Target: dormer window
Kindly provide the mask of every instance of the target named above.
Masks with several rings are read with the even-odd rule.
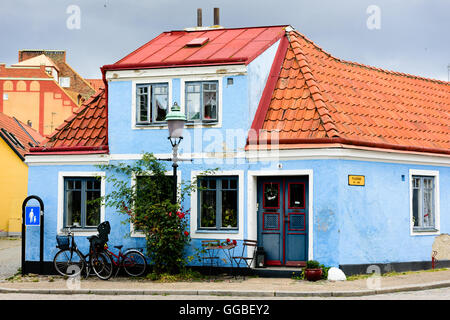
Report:
[[[168,83],[159,83],[157,84],[140,84],[136,86],[137,95],[136,98],[136,123],[139,125],[143,125],[164,122],[168,111]]]
[[[197,122],[218,122],[218,81],[201,81],[199,82],[186,82],[186,116],[188,121]]]

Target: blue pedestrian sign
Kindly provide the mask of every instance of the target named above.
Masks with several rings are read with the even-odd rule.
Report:
[[[25,209],[25,225],[28,226],[39,226],[40,224],[40,207],[38,206],[27,206]]]

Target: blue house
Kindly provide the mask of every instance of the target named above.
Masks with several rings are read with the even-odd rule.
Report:
[[[177,103],[186,116],[187,121],[179,151],[180,157],[193,160],[179,164],[178,181],[190,181],[207,169],[219,168],[215,175],[198,177],[203,188],[186,199],[182,206],[190,209],[189,230],[192,240],[188,255],[206,239],[255,240],[264,249],[266,266],[300,267],[312,258],[328,266],[340,267],[347,273],[365,272],[372,263],[391,269],[425,268],[430,265],[433,241],[437,235],[450,232],[450,83],[381,69],[336,58],[288,25],[244,28],[196,28],[163,33],[117,62],[101,67],[105,89],[88,101],[82,110],[63,125],[39,147],[33,148],[26,158],[29,169],[28,193],[40,196],[46,205],[44,262],[50,263],[56,252],[55,235],[65,233],[67,225],[76,225],[77,242],[85,253],[88,247],[86,237],[96,233],[96,225],[107,219],[111,224],[110,244],[123,244],[127,247],[145,247],[145,238],[130,225],[121,223],[122,216],[109,207],[86,205],[87,200],[109,193],[114,186],[93,177],[107,175],[95,165],[122,162],[132,162],[140,158],[143,151],[153,153],[158,158],[170,158],[172,154],[165,117],[170,107]],[[29,268],[39,259],[38,230],[28,229],[26,258]]]

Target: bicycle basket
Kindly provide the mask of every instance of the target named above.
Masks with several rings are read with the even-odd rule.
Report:
[[[69,249],[69,245],[70,241],[69,236],[61,236],[57,235],[56,237],[57,243],[57,248],[62,249]]]

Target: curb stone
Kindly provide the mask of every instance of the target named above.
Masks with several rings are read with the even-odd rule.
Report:
[[[199,290],[197,295],[205,295],[226,296],[239,296],[260,297],[274,297],[276,292],[272,291],[248,291],[226,290]]]
[[[125,289],[32,289],[4,288],[0,287],[0,293],[18,293],[41,294],[82,294],[105,295],[179,295],[214,296],[229,296],[268,297],[353,297],[404,292],[426,290],[450,287],[450,281],[442,281],[421,285],[407,285],[399,287],[393,287],[380,289],[370,290],[340,291],[274,291],[249,291],[227,290],[153,290],[143,289],[139,290]]]

